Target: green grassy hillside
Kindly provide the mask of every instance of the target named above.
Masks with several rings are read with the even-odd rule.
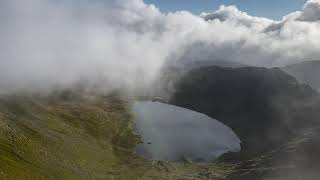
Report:
[[[180,179],[217,178],[224,177],[231,172],[233,166],[220,163],[204,163],[196,164],[188,162],[174,163],[144,160],[134,154],[134,148],[140,138],[133,134],[130,107],[130,101],[122,99],[117,96],[98,97],[94,96],[68,96],[60,95],[42,97],[38,96],[0,96],[0,179],[131,179]]]

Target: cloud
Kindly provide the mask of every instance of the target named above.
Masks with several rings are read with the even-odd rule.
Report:
[[[202,13],[202,17],[207,21],[217,20],[222,21],[231,21],[239,25],[245,26],[249,28],[259,28],[255,30],[261,30],[261,28],[265,28],[268,25],[273,22],[272,20],[265,18],[258,17],[254,17],[249,15],[245,12],[240,11],[236,6],[226,6],[222,5],[218,10],[212,13]]]
[[[309,0],[305,5],[302,12],[301,11],[300,17],[296,18],[299,20],[304,21],[316,22],[314,21],[320,21],[320,1],[318,0]]]
[[[160,16],[160,12],[154,7],[145,5],[142,1],[89,1],[82,0],[69,2],[44,0],[32,0],[25,2],[6,0],[0,2],[0,19],[2,26],[0,33],[0,87],[2,91],[25,90],[45,90],[55,88],[68,88],[81,81],[86,81],[95,86],[100,86],[106,89],[112,89],[124,86],[138,86],[134,83],[138,79],[145,78],[146,82],[151,80],[159,67],[159,63],[165,58],[167,50],[165,46],[166,42],[161,39],[156,39],[156,34],[149,28],[156,29],[148,22],[155,22],[152,16]]]
[[[292,13],[284,17],[282,21],[275,21],[267,18],[255,17],[241,11],[234,6],[222,6],[216,11],[212,13],[204,13],[199,16],[186,11],[166,13],[160,12],[158,8],[153,5],[147,5],[141,0],[94,0],[90,1],[84,0],[57,1],[51,0],[31,0],[27,2],[23,2],[16,0],[2,0],[0,4],[0,21],[1,25],[0,34],[0,92],[13,92],[19,90],[44,91],[54,89],[69,88],[80,82],[84,82],[88,86],[101,89],[106,91],[118,88],[137,89],[146,87],[156,78],[164,62],[181,60],[185,61],[208,60],[230,60],[252,65],[265,66],[283,65],[310,59],[320,58],[320,44],[318,40],[320,36],[319,9],[320,0],[309,0],[301,11]]]
[[[317,40],[320,35],[320,22],[318,21],[320,14],[319,8],[320,0],[309,0],[301,11],[294,12],[284,17],[282,21],[277,21],[265,18],[251,16],[246,13],[241,11],[234,6],[222,6],[216,11],[212,13],[202,13],[201,17],[208,22],[208,26],[205,38],[193,44],[189,44],[188,53],[183,58],[191,57],[196,60],[202,58],[209,59],[214,58],[218,59],[236,61],[250,65],[265,66],[280,66],[307,60],[311,60],[320,59],[320,44]]]

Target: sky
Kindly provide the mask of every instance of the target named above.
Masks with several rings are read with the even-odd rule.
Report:
[[[143,0],[148,4],[154,4],[161,9],[161,11],[167,12],[171,12],[183,10],[187,10],[192,12],[195,14],[199,14],[202,12],[211,12],[217,9],[221,5],[236,5],[240,10],[248,13],[255,16],[266,17],[277,20],[280,20],[282,17],[290,12],[300,10],[303,5],[307,0]]]

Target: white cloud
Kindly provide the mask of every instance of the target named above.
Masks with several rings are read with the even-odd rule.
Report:
[[[305,5],[301,14],[299,18],[298,16],[298,20],[307,21],[320,21],[320,1],[318,0],[309,0]]]
[[[234,6],[222,6],[216,11],[212,13],[204,13],[198,16],[186,11],[181,12],[161,13],[154,5],[147,5],[141,0],[110,0],[106,1],[96,0],[91,1],[83,0],[60,1],[48,0],[31,0],[27,2],[16,0],[2,0],[0,4],[0,91],[8,91],[26,89],[44,90],[54,88],[69,87],[81,80],[89,81],[92,85],[101,87],[108,90],[121,87],[125,87],[129,89],[147,85],[155,78],[161,66],[165,61],[184,60],[206,60],[210,59],[229,60],[255,65],[266,66],[281,65],[311,59],[320,59],[320,21],[319,0],[309,0],[302,11],[291,13],[280,21],[275,21],[265,18],[251,16],[239,10]]]
[[[320,44],[318,40],[320,35],[320,22],[318,21],[320,14],[319,8],[320,0],[309,0],[306,4],[302,11],[292,13],[284,17],[282,21],[276,21],[266,18],[250,16],[246,13],[239,10],[234,6],[222,6],[216,11],[212,13],[204,13],[201,15],[207,22],[209,27],[205,30],[206,38],[198,41],[201,43],[189,44],[189,48],[192,53],[184,55],[184,58],[191,57],[194,59],[200,59],[204,56],[206,59],[215,58],[236,61],[252,65],[265,66],[276,66],[288,64],[306,60],[320,59]]]

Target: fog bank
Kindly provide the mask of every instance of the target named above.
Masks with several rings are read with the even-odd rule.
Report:
[[[2,0],[0,4],[0,92],[33,91],[45,91],[58,89],[71,88],[78,84],[94,89],[108,91],[120,88],[134,91],[148,87],[157,76],[164,62],[180,60],[189,61],[208,60],[229,60],[250,65],[263,66],[273,66],[284,65],[312,59],[318,59],[320,55],[320,1],[316,0],[308,0],[301,11],[290,13],[280,21],[259,17],[254,17],[238,9],[234,6],[221,6],[217,11],[195,15],[187,11],[163,13],[153,5],[147,5],[141,0],[72,0],[68,1],[38,0],[21,1],[17,0]]]

